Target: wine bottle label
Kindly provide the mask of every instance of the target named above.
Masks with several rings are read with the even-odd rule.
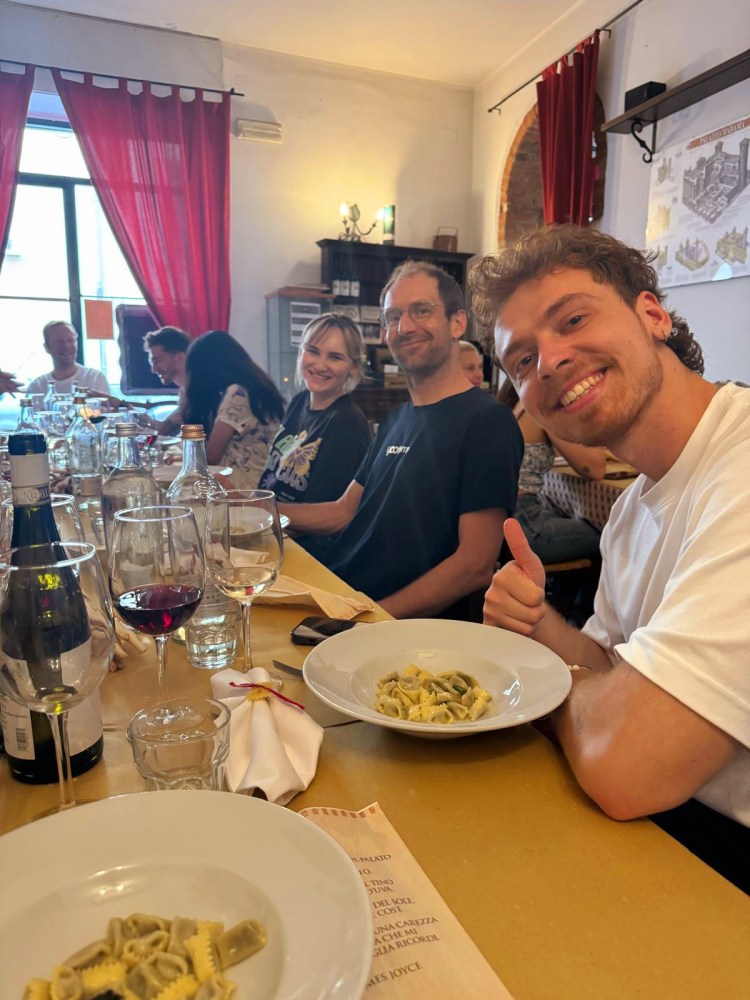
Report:
[[[13,486],[11,493],[13,506],[15,507],[24,506],[34,506],[44,502],[50,502],[50,489],[48,485],[39,486],[34,484],[34,486],[20,487]]]
[[[350,284],[350,293],[352,297],[360,297],[360,281],[357,279],[351,279]]]
[[[22,498],[26,489],[46,490],[46,498],[49,499],[49,484],[48,457],[46,453],[23,455],[8,455],[13,493],[13,502],[16,503],[16,490]],[[25,505],[31,505],[39,502],[40,493],[35,499],[26,500]]]
[[[101,736],[101,711],[99,697],[97,692],[93,709],[96,720],[92,717],[92,709],[87,707],[91,697],[71,709],[68,719],[68,729],[71,755],[87,748]],[[15,737],[12,731],[7,739],[8,746],[16,745],[19,751],[16,755],[12,749],[8,751],[12,756],[30,760],[35,759],[29,710],[10,702],[16,723],[8,728],[17,732]],[[81,666],[87,664],[91,657],[91,638],[73,649],[64,652],[59,656],[61,684],[74,680],[81,672]],[[30,686],[27,660],[16,659],[5,655],[5,668],[12,677],[19,691],[28,691]],[[19,713],[23,713],[23,724],[21,724]],[[98,724],[98,733],[95,731]]]
[[[32,732],[30,711],[17,704],[7,697],[0,697],[0,721],[5,739],[6,753],[15,758],[26,760],[35,760],[35,755]]]
[[[340,292],[341,296],[350,296],[350,279],[340,279]]]
[[[36,760],[36,754],[33,740],[30,710],[19,705],[7,697],[0,697],[0,720],[5,740],[6,752],[9,756],[23,760]],[[100,698],[98,688],[92,695],[70,710],[68,718],[68,730],[69,748],[71,756],[86,750],[94,744],[102,735],[102,719]]]

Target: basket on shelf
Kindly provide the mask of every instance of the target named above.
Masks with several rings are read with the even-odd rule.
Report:
[[[446,227],[440,226],[433,238],[433,249],[446,252],[457,252],[458,228],[454,227]]]

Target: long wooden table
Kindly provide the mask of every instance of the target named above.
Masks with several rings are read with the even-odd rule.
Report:
[[[291,809],[319,805],[355,810],[377,800],[440,893],[517,1000],[707,1000],[746,1000],[750,995],[750,900],[648,821],[618,823],[608,819],[580,792],[561,755],[529,726],[450,741],[419,740],[363,723],[336,724],[341,719],[324,710],[300,680],[285,675],[288,696],[304,702],[326,727],[318,771],[308,791],[293,799]],[[75,782],[78,799],[95,799],[144,789],[133,763],[123,728],[135,710],[156,694],[155,656],[150,651],[104,681],[105,754],[103,762]],[[255,607],[253,648],[256,665],[270,666],[271,657],[295,665],[303,662],[306,649],[291,645],[288,632],[308,611],[302,607]],[[10,780],[5,759],[0,765],[0,833],[14,828],[56,805],[56,787],[26,787]],[[345,594],[348,588],[294,544],[288,543],[283,572]],[[170,643],[170,679],[175,691],[209,691],[209,674],[189,668],[184,649]],[[364,619],[376,620],[388,617],[378,609]]]

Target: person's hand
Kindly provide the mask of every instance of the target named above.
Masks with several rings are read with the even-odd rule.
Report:
[[[13,374],[0,370],[0,393],[4,393],[7,392],[12,393],[19,390],[22,384],[17,380]]]
[[[493,580],[485,596],[483,623],[504,628],[529,637],[534,635],[545,614],[545,584],[546,578],[542,562],[530,547],[519,522],[512,518],[507,518],[504,525],[505,537],[514,560],[507,563],[494,575]]]

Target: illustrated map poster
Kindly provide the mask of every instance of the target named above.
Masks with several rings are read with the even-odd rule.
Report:
[[[750,116],[685,142],[673,145],[654,155],[651,172],[646,243],[658,255],[653,265],[658,272],[661,286],[667,287],[750,275],[750,257],[748,251],[748,227],[750,223],[750,166],[748,162],[748,150],[750,146]]]

